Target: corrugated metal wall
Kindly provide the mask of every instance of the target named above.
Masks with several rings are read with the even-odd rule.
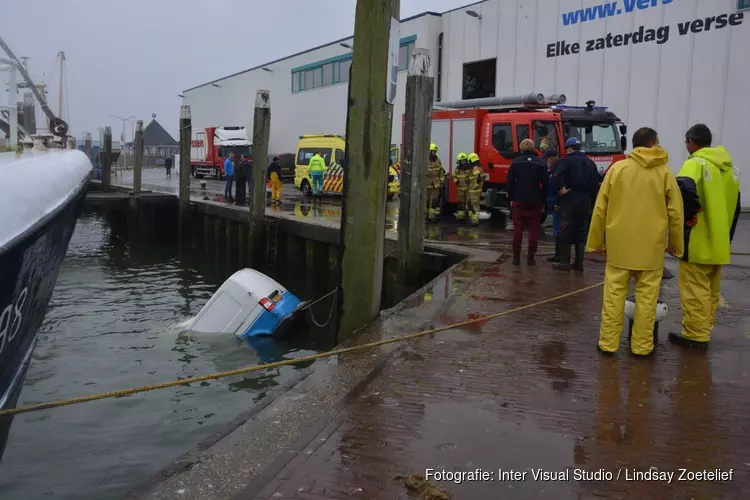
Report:
[[[610,0],[489,0],[469,8],[481,14],[483,19],[471,17],[462,9],[443,15],[445,50],[443,94],[445,100],[461,99],[463,63],[497,56],[497,95],[511,95],[531,92],[566,93],[570,104],[582,104],[591,99],[609,107],[628,124],[630,134],[641,126],[652,126],[660,133],[662,144],[670,153],[672,166],[676,171],[687,156],[684,147],[684,133],[691,124],[705,122],[714,132],[715,142],[724,144],[733,154],[746,182],[743,188],[744,205],[750,205],[750,164],[743,157],[750,103],[750,11],[744,11],[744,19],[733,18],[738,25],[717,29],[715,19],[709,31],[680,35],[678,24],[737,12],[738,0]],[[586,51],[586,41],[638,31],[641,26],[646,30],[669,26],[668,38],[664,43],[650,42]],[[613,16],[565,25],[562,14],[593,6],[615,3]],[[580,53],[548,58],[548,45],[559,41],[582,44]],[[626,12],[628,6],[635,6],[631,13]]]

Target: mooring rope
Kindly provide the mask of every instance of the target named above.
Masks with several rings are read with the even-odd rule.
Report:
[[[313,311],[311,307],[308,307],[308,311],[311,319],[314,325],[319,328],[326,328],[330,322],[333,317],[333,314],[335,309],[337,294],[338,287],[332,291],[334,298],[332,302],[330,311],[327,319],[322,325],[315,319]],[[319,299],[315,302],[318,302],[322,299]],[[327,297],[330,293],[326,295]]]
[[[236,369],[160,383],[147,385],[126,389],[35,404],[0,411],[0,416],[14,415],[105,399],[111,399],[154,390],[186,385],[197,382],[213,380],[286,366],[295,365],[329,357],[411,340],[436,333],[490,320],[550,303],[586,292],[602,286],[605,282],[601,282],[533,303],[489,315],[397,337],[329,351],[308,356],[264,364],[254,365]]]

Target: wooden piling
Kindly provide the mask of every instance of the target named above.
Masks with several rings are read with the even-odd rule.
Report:
[[[266,198],[266,165],[271,122],[270,95],[269,90],[258,90],[256,96],[254,114],[252,153],[253,164],[252,173],[252,189],[249,216],[249,237],[250,267],[258,267],[263,259],[263,221],[265,216]]]
[[[103,136],[103,155],[100,155],[102,162],[102,190],[105,192],[109,192],[111,188],[111,173],[112,151],[112,136],[111,127],[107,126],[106,125]]]
[[[383,251],[385,232],[387,181],[393,109],[390,81],[395,79],[398,69],[398,52],[400,0],[358,0],[356,5],[353,57],[350,73],[347,119],[341,234],[337,330],[338,341],[344,340],[376,318],[380,311],[383,271]]]
[[[143,121],[139,119],[136,123],[135,138],[134,142],[135,152],[134,167],[133,186],[133,190],[136,194],[141,192],[143,163],[144,155],[143,132]]]
[[[434,94],[434,80],[429,51],[417,48],[409,64],[406,86],[406,97],[403,145],[404,149],[401,162],[400,177],[398,240],[398,267],[399,273],[408,285],[418,285],[421,277],[421,255],[424,249],[425,198],[427,166],[429,161],[429,147],[431,127],[431,116]]]
[[[180,154],[179,179],[179,232],[182,237],[186,228],[189,215],[190,199],[190,159],[192,135],[191,114],[191,110],[190,105],[181,105],[179,128]]]

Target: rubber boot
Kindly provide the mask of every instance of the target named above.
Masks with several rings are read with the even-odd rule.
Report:
[[[570,271],[571,269],[570,259],[571,255],[571,246],[561,241],[561,246],[559,255],[561,260],[553,263],[553,267],[558,270],[563,271]]]
[[[548,258],[547,261],[552,263],[559,262],[560,262],[561,258],[560,256],[561,250],[561,245],[560,238],[556,238],[555,241],[555,251],[554,255]]]
[[[458,210],[455,215],[458,221],[463,221],[466,216],[466,213],[462,210]]]
[[[585,243],[577,243],[575,246],[575,260],[572,268],[577,271],[583,271],[583,267],[585,252]]]

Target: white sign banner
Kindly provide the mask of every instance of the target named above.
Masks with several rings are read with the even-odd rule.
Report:
[[[399,66],[400,32],[400,21],[392,17],[391,21],[389,43],[388,68],[388,83],[386,91],[386,99],[387,103],[393,105],[395,100],[397,89],[397,82]]]

